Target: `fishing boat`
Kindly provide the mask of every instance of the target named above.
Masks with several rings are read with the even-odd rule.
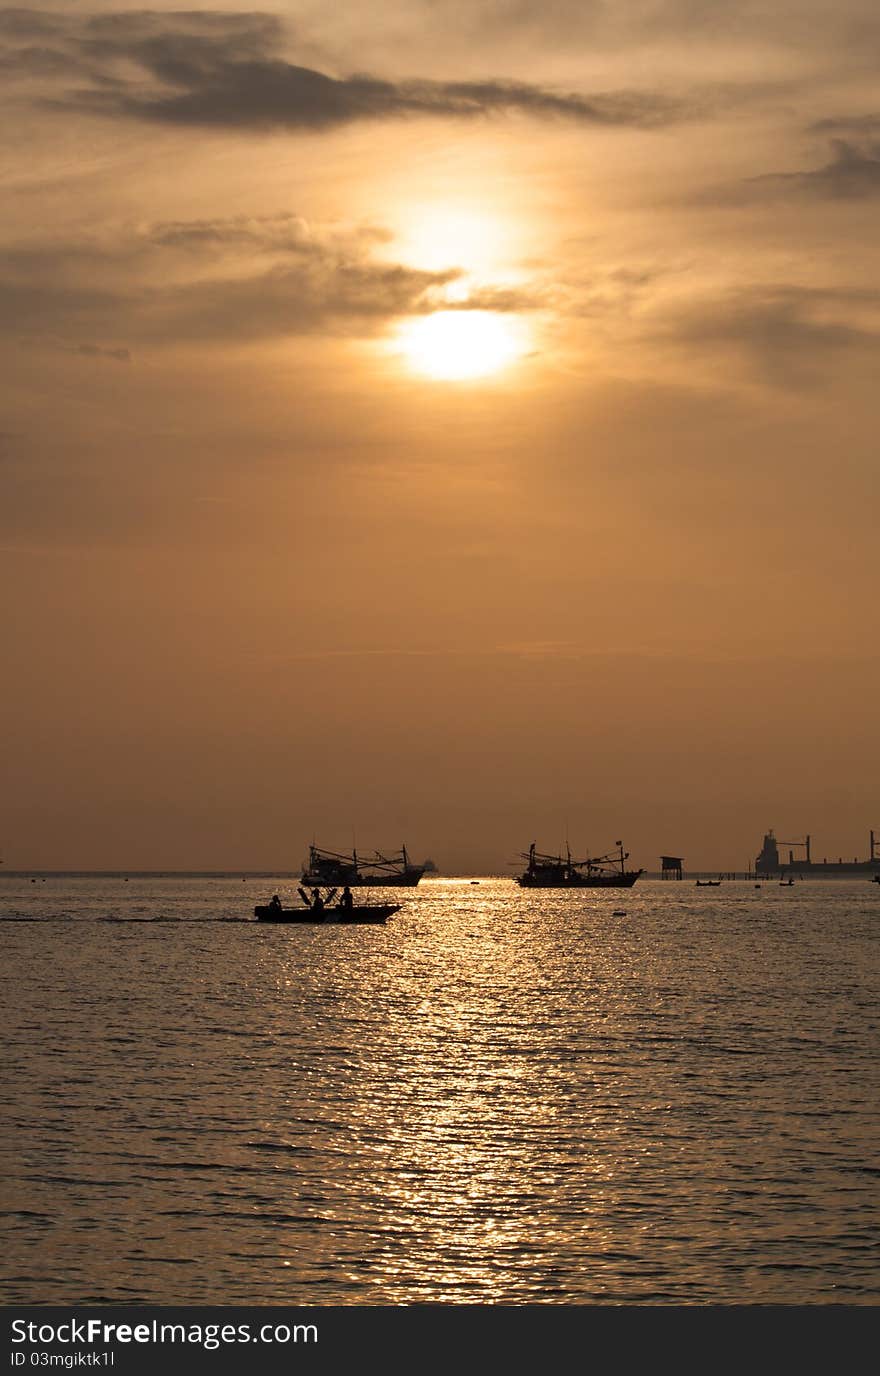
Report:
[[[425,872],[425,866],[412,863],[404,846],[399,853],[387,857],[377,851],[366,857],[360,857],[354,849],[350,855],[324,850],[310,844],[308,861],[301,876],[303,884],[323,886],[376,887],[415,887]]]
[[[698,880],[696,882],[696,887],[715,887],[720,886],[721,880]]]
[[[332,888],[324,895],[316,888],[310,896],[302,887],[297,890],[304,906],[287,908],[276,894],[268,904],[255,906],[254,912],[258,921],[272,923],[321,924],[384,924],[392,915],[400,910],[400,904],[356,904],[345,901],[345,894],[339,902],[333,903],[338,889]]]
[[[642,873],[643,869],[627,870],[624,865],[630,854],[624,850],[622,842],[617,841],[617,852],[594,858],[574,861],[567,847],[565,858],[537,852],[535,841],[531,844],[528,853],[521,856],[527,861],[527,868],[518,878],[517,883],[524,888],[628,888],[633,886]]]

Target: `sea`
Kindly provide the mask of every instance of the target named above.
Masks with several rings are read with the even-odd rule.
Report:
[[[643,879],[628,891],[527,891],[500,877],[432,877],[393,896],[402,906],[385,926],[267,925],[254,920],[254,907],[277,891],[298,902],[289,875],[3,875],[0,888],[4,1020],[1,1293],[4,1304],[77,1305],[876,1305],[880,1299],[878,1027],[880,886],[865,880],[697,884]]]

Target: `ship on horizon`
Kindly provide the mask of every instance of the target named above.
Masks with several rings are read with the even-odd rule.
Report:
[[[377,851],[365,858],[359,856],[354,848],[350,855],[323,850],[312,844],[309,848],[309,857],[301,876],[303,885],[323,887],[350,887],[417,886],[427,866],[412,864],[404,845],[399,853],[387,857]]]
[[[755,861],[755,874],[759,877],[829,877],[864,876],[873,878],[880,874],[880,845],[876,841],[874,829],[869,832],[869,859],[863,861],[856,858],[845,860],[840,857],[835,861],[829,861],[826,856],[820,861],[813,860],[811,852],[812,837],[808,834],[800,841],[779,841],[771,828],[764,836],[762,849]],[[779,845],[790,846],[788,862],[780,860]],[[795,858],[793,847],[803,848],[805,858]]]

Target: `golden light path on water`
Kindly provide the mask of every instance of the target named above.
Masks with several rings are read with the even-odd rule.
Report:
[[[614,1160],[567,1144],[572,1089],[564,1068],[546,1063],[548,1047],[560,1044],[558,997],[524,926],[517,944],[494,931],[499,905],[497,890],[481,901],[470,882],[446,886],[460,896],[445,907],[466,924],[455,944],[435,953],[423,950],[385,1026],[346,1067],[349,1093],[346,1134],[361,1156],[358,1175],[345,1190],[365,1230],[374,1209],[381,1208],[386,1222],[370,1244],[371,1266],[421,1300],[458,1301],[464,1290],[481,1294],[485,1302],[501,1301],[526,1256],[553,1272],[555,1253],[570,1240],[548,1219],[541,1202],[561,1191],[572,1195],[572,1227],[579,1208],[571,1175],[590,1179],[590,1193],[613,1207]],[[375,993],[353,988],[346,991],[336,1015],[358,1024],[369,1018]],[[357,1246],[346,1276],[355,1285],[364,1261]],[[522,1021],[521,990],[533,989],[538,1001]],[[592,1245],[602,1251],[601,1229],[593,1229]]]
[[[509,879],[423,880],[385,927],[272,927],[249,920],[278,879],[61,879],[17,890],[8,875],[0,881],[8,986],[8,1056],[18,1070],[4,1100],[10,1121],[0,1160],[17,1213],[4,1232],[7,1302],[72,1302],[394,1304],[427,1302],[495,1304],[876,1302],[880,1295],[872,1113],[876,1098],[877,886],[818,884],[757,892],[751,884],[704,890],[643,880],[625,895],[520,891]],[[40,960],[49,932],[54,959]]]

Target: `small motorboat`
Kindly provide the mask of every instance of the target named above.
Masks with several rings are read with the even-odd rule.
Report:
[[[338,902],[334,903],[337,890],[333,889],[323,895],[316,887],[310,896],[302,887],[298,891],[304,906],[300,908],[286,908],[277,894],[266,904],[256,906],[254,910],[257,921],[275,923],[298,924],[384,924],[392,915],[400,910],[401,904],[354,904],[350,891],[345,892]]]
[[[274,909],[269,905],[257,905],[254,910],[257,920],[269,923],[306,924],[383,924],[395,913],[399,911],[401,905],[386,904],[388,905],[363,905],[348,910],[337,907],[329,906],[319,912],[304,908],[290,909]]]

